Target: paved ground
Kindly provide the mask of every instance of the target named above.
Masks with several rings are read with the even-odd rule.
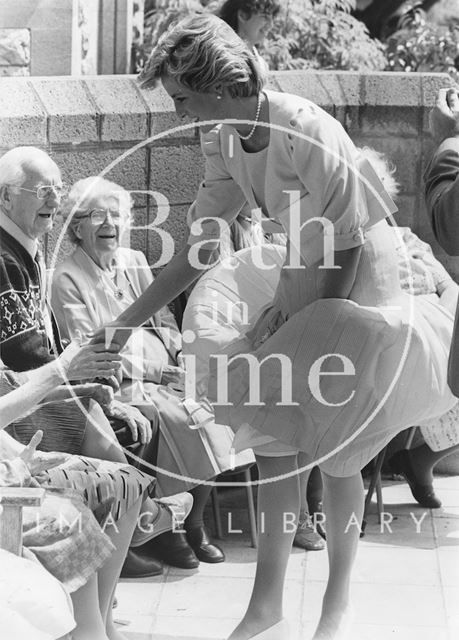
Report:
[[[351,636],[353,640],[456,640],[459,636],[459,477],[438,477],[434,485],[443,502],[443,509],[428,511],[414,504],[408,488],[404,483],[385,481],[383,492],[387,519],[394,518],[383,532],[375,514],[370,516],[366,536],[361,540],[353,583],[353,594],[356,616]],[[256,552],[250,545],[243,492],[238,488],[222,491],[222,512],[232,511],[233,529],[242,528],[243,534],[230,534],[221,542],[228,558],[226,562],[218,565],[201,564],[197,571],[187,571],[166,567],[162,576],[142,581],[121,581],[117,591],[119,603],[115,617],[123,622],[123,631],[130,640],[224,640],[244,613],[248,600],[255,568]],[[326,551],[306,553],[295,549],[290,557],[285,594],[286,613],[291,629],[291,640],[309,640],[318,617],[327,571]]]

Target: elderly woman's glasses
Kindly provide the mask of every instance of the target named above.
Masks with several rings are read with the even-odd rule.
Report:
[[[53,194],[60,198],[64,196],[68,191],[68,186],[64,184],[60,185],[41,185],[33,189],[26,188],[22,187],[16,187],[17,189],[35,194],[36,198],[40,200],[45,200]]]
[[[130,218],[129,214],[123,213],[122,215],[118,210],[104,209],[93,209],[85,215],[78,216],[78,219],[89,218],[92,225],[97,226],[101,225],[106,221],[109,215],[114,225],[118,226],[126,223]]]

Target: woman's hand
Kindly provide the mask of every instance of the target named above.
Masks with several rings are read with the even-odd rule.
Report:
[[[89,344],[81,346],[77,339],[66,348],[57,361],[65,373],[68,380],[92,379],[97,377],[104,378],[108,378],[116,373],[121,366],[121,358],[118,345],[112,343],[108,349],[102,344]]]
[[[19,457],[27,466],[32,477],[37,476],[45,471],[58,466],[63,463],[69,458],[69,454],[58,452],[46,452],[36,451],[37,446],[40,444],[43,436],[43,431],[39,430],[32,437],[28,445],[24,448]]]
[[[136,407],[114,400],[105,415],[123,420],[130,428],[134,442],[139,442],[143,444],[150,442],[152,435],[152,431],[150,422]]]
[[[90,345],[97,345],[101,344],[109,347],[116,346],[120,350],[123,348],[131,336],[132,330],[128,328],[120,327],[119,325],[119,321],[116,320],[107,324],[94,331],[90,336]]]
[[[105,409],[109,409],[114,400],[114,392],[112,387],[107,384],[103,384],[94,382],[79,385],[75,385],[71,387],[75,394],[80,397],[89,397],[94,400]]]
[[[453,280],[443,291],[440,296],[440,303],[449,311],[454,315],[455,315],[458,302],[458,297],[459,287]]]

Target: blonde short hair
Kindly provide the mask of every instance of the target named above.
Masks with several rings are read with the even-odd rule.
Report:
[[[81,217],[91,209],[91,204],[96,198],[113,196],[119,199],[120,207],[120,213],[129,213],[131,209],[132,205],[131,197],[128,191],[118,184],[97,176],[93,176],[77,181],[72,187],[67,198],[63,203],[61,210],[64,221],[70,217],[70,222],[67,231],[70,240],[75,244],[79,244],[79,239],[76,233]]]
[[[370,147],[364,147],[362,148],[358,148],[359,154],[370,162],[379,178],[382,182],[387,192],[391,198],[395,198],[400,190],[400,185],[397,181],[394,176],[396,169],[388,160],[384,154]]]
[[[218,86],[227,89],[231,97],[249,97],[258,94],[263,87],[265,79],[261,67],[253,54],[242,39],[221,19],[213,15],[196,14],[188,17],[180,21],[162,36],[138,78],[142,88],[155,88],[162,77],[166,76],[191,90],[203,93],[208,93]]]

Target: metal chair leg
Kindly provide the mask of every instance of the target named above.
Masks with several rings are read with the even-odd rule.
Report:
[[[220,513],[220,509],[218,491],[217,487],[213,487],[211,492],[212,504],[213,515],[215,524],[216,531],[216,535],[217,539],[222,539],[224,538],[222,525]]]
[[[414,426],[410,428],[409,431],[406,442],[404,449],[410,449],[416,432],[417,427],[415,426]]]
[[[253,548],[257,548],[258,541],[257,528],[256,516],[253,493],[253,488],[251,484],[251,479],[250,470],[246,469],[244,472],[244,479],[246,483],[246,491],[248,508],[251,540],[251,544]]]
[[[376,490],[377,499],[378,519],[378,524],[381,524],[382,514],[384,511],[384,505],[382,495],[381,473],[379,471],[378,475],[375,488]]]
[[[361,536],[363,536],[366,528],[367,521],[366,519],[375,488],[377,493],[378,518],[378,522],[381,523],[381,515],[384,509],[381,486],[381,470],[386,452],[386,447],[376,456],[375,461],[375,466],[371,478],[370,483],[365,500],[364,509],[364,513],[362,523],[362,531]]]

